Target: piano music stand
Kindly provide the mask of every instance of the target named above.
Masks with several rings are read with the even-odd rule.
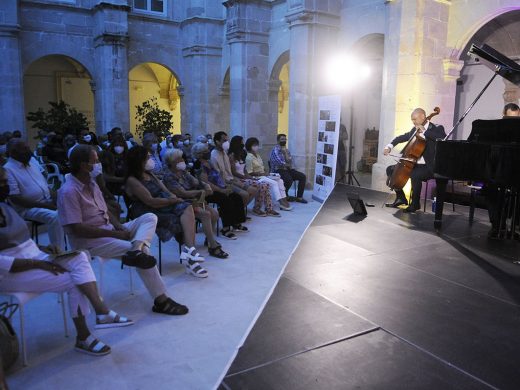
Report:
[[[457,122],[443,140],[447,140],[458,126],[464,119],[492,82],[498,74],[513,83],[520,86],[520,65],[510,59],[506,56],[500,53],[491,47],[485,44],[480,48],[473,43],[468,53],[471,56],[475,56],[477,61],[483,60],[484,65],[493,70],[494,74],[475,99]]]

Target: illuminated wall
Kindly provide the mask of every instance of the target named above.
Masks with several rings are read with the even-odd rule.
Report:
[[[278,134],[284,134],[288,135],[289,127],[289,70],[290,66],[288,62],[282,66],[279,77],[279,79],[281,82],[280,90],[278,96]]]
[[[157,98],[158,105],[162,109],[170,112],[173,116],[173,124],[172,133],[177,134],[181,133],[181,101],[177,89],[178,85],[178,81],[173,73],[163,66],[155,63],[143,63],[133,68],[129,73],[129,94],[130,116],[130,132],[135,133],[137,123],[135,118],[136,112],[136,106],[153,97]]]

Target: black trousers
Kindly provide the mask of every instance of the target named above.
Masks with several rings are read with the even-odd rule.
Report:
[[[411,206],[415,208],[420,208],[420,197],[422,186],[422,182],[433,178],[433,172],[429,170],[425,164],[416,164],[413,169],[410,176],[411,182],[412,191]],[[387,166],[386,172],[389,177],[391,176],[396,166],[397,165]],[[397,197],[404,197],[404,192],[401,190],[396,190]]]
[[[231,193],[230,195],[226,195],[220,192],[214,191],[212,195],[205,197],[206,201],[210,203],[216,203],[218,206],[221,219],[224,227],[232,226],[246,221],[245,209],[242,198],[238,193]]]
[[[302,199],[304,191],[306,182],[306,175],[294,169],[280,169],[275,172],[279,173],[282,180],[283,180],[286,191],[287,196],[289,196],[289,192],[288,192],[292,185],[294,181],[298,181],[297,197]]]

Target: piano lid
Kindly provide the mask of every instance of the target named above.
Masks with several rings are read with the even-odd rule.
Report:
[[[477,57],[484,60],[483,63],[490,69],[514,84],[520,86],[520,65],[506,56],[497,51],[491,47],[485,44],[479,47],[474,44],[472,44],[468,53],[470,56]]]

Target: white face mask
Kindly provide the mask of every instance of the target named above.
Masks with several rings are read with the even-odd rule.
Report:
[[[158,144],[157,143],[153,143],[151,147],[152,151],[155,151],[153,152],[157,151],[158,147]]]
[[[93,169],[90,173],[90,175],[92,178],[96,178],[98,175],[102,174],[102,165],[101,163],[97,163],[93,165]]]
[[[115,146],[114,149],[115,153],[120,154],[122,154],[124,151],[124,147],[122,146]]]
[[[223,150],[227,152],[229,149],[230,145],[229,141],[225,141],[222,145]]]
[[[256,153],[256,151],[257,153],[259,149],[259,145],[255,145],[251,147],[251,150]]]
[[[183,144],[184,146],[183,141],[178,141],[177,144],[177,148],[182,148]]]
[[[177,169],[182,171],[186,170],[186,163],[183,161],[178,163],[177,162],[176,167]]]
[[[213,143],[213,139],[209,138],[211,139],[208,139],[207,143],[210,145],[213,145],[214,141]]]
[[[92,137],[90,134],[88,135],[83,136],[83,140],[86,142],[91,142],[92,138]]]
[[[189,140],[186,140],[182,143],[185,143],[183,144],[187,146],[191,143],[190,142]]]
[[[155,167],[155,160],[151,159],[148,159],[145,165],[145,170],[148,171],[153,171]]]

